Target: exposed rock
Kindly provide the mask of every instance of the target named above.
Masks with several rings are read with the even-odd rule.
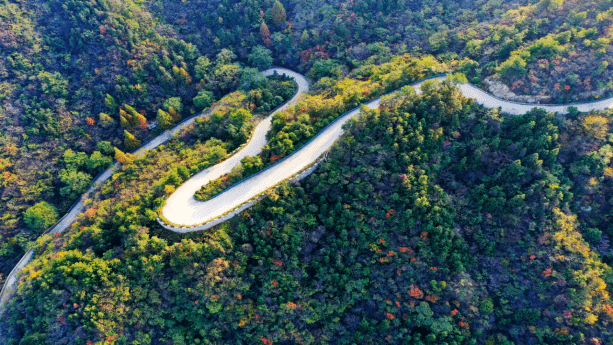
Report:
[[[587,100],[598,99],[603,96],[607,92],[611,91],[611,88],[604,88],[592,91],[588,91],[580,93],[577,96],[579,100]]]
[[[488,78],[483,81],[487,86],[490,93],[499,98],[516,102],[527,103],[550,103],[551,100],[551,96],[533,95],[518,95],[511,91],[508,86],[499,81],[492,80]]]

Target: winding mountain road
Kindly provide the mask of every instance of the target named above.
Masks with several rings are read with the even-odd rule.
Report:
[[[258,154],[266,144],[266,133],[271,129],[272,114],[258,124],[249,143],[234,155],[225,161],[196,174],[177,189],[168,199],[162,211],[163,216],[171,222],[193,227],[188,228],[171,226],[161,223],[167,229],[178,232],[189,232],[201,230],[210,226],[212,220],[230,211],[236,211],[220,220],[225,220],[245,208],[245,203],[267,189],[292,176],[315,162],[343,134],[342,125],[349,119],[358,115],[360,111],[359,107],[337,119],[303,147],[273,166],[229,189],[211,200],[204,202],[197,201],[192,195],[203,185],[230,171],[242,158]],[[499,99],[470,84],[463,84],[457,86],[465,97],[474,99],[478,103],[488,108],[500,108],[503,113],[521,115],[536,107],[551,112],[568,113],[568,107],[575,107],[581,112],[613,108],[613,98],[588,103],[560,105],[522,104]],[[110,177],[119,166],[116,162],[112,167],[106,170],[96,178],[89,189],[63,218],[46,232],[52,234],[64,232],[84,210],[83,202],[99,185]],[[14,288],[18,273],[32,259],[33,251],[29,250],[8,276],[0,295],[0,309],[4,306]],[[284,68],[272,68],[262,73],[268,76],[275,72],[293,77],[298,85],[298,91],[295,96],[275,112],[280,111],[294,103],[302,93],[308,92],[309,85],[307,80],[300,74]],[[148,142],[134,153],[141,154],[166,142],[171,136],[192,123],[202,114],[198,114]],[[379,97],[365,105],[371,109],[378,108],[380,101]],[[412,84],[418,93],[423,81]],[[442,81],[447,77],[434,78]]]
[[[296,102],[301,94],[308,92],[309,84],[304,76],[289,70],[266,70],[263,75],[270,75],[275,71],[294,78],[298,86],[298,90],[294,97],[267,117],[257,125],[248,144],[239,151],[226,160],[195,175],[179,187],[168,199],[162,211],[162,215],[169,221],[173,223],[190,225],[202,223],[222,215],[252,198],[259,193],[287,177],[285,171],[281,178],[272,174],[259,174],[254,176],[255,180],[249,179],[250,183],[241,184],[206,202],[197,201],[194,197],[194,193],[207,183],[218,178],[232,170],[243,158],[259,154],[267,143],[266,136],[272,126],[272,119],[273,115],[285,109]],[[161,225],[170,230],[181,229],[177,227],[169,226],[160,221]],[[266,183],[262,184],[262,179],[260,175],[266,175]],[[306,162],[313,163],[313,159]],[[194,231],[195,227],[189,230]]]
[[[321,132],[306,145],[273,166],[241,182],[208,201],[203,202],[195,199],[194,194],[200,187],[228,172],[245,157],[258,154],[266,143],[265,137],[270,127],[270,121],[272,114],[256,128],[251,144],[229,160],[201,172],[193,177],[181,186],[171,195],[162,211],[162,215],[170,222],[184,225],[179,227],[160,223],[166,229],[181,233],[205,230],[218,223],[213,221],[227,213],[233,211],[231,215],[226,215],[223,220],[227,220],[247,207],[238,208],[261,193],[296,174],[314,163],[322,154],[328,150],[343,133],[342,127],[347,121],[361,113],[358,107],[340,117]],[[470,84],[462,84],[457,86],[465,97],[474,99],[478,103],[488,108],[500,108],[502,112],[514,115],[522,115],[535,107],[562,114],[568,113],[568,107],[575,106],[580,111],[600,110],[613,107],[613,98],[591,103],[560,105],[523,104],[499,99]],[[365,104],[368,108],[374,109],[379,107],[380,97]],[[295,74],[293,76],[300,85],[307,85],[303,76]],[[419,94],[424,81],[411,84]],[[441,76],[432,79],[443,81],[447,77]]]
[[[543,109],[549,112],[556,112],[559,114],[568,114],[568,107],[576,107],[579,112],[588,112],[594,110],[613,109],[613,98],[609,98],[598,101],[583,103],[578,103],[559,105],[527,104],[508,101],[497,98],[486,92],[468,83],[457,85],[465,98],[472,98],[485,107],[490,109],[495,108],[500,108],[503,113],[514,115],[522,115],[535,108]]]
[[[55,224],[44,233],[49,234],[61,233],[69,227],[85,209],[85,205],[83,201],[87,199],[91,194],[95,192],[102,183],[111,177],[121,165],[117,161],[113,165],[102,172],[95,178],[87,191],[76,201],[68,212]],[[188,119],[178,124],[173,128],[164,132],[146,143],[132,153],[136,155],[143,155],[149,150],[153,149],[165,143],[175,134],[193,124],[196,118],[202,116],[203,112],[199,112]],[[33,250],[31,249],[26,252],[22,258],[9,274],[6,279],[5,283],[0,292],[0,311],[9,297],[17,279],[17,275],[27,264],[33,256]],[[298,84],[299,90],[295,96],[288,102],[284,106],[291,102],[295,102],[300,94],[308,91],[308,83],[303,76],[293,71],[283,68],[271,68],[261,73],[266,76],[270,76],[276,73],[280,75],[284,74],[295,79]],[[253,155],[251,151],[247,151],[247,155]],[[271,117],[267,118],[270,127]],[[231,171],[232,166],[228,167]]]

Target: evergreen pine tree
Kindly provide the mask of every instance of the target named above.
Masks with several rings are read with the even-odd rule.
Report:
[[[124,106],[125,112],[130,115],[128,116],[123,115],[129,121],[131,126],[137,127],[138,126],[142,126],[142,122],[143,118],[146,126],[146,120],[142,114],[138,113],[134,108],[127,104],[122,105]],[[121,110],[120,113],[121,115]]]
[[[273,23],[277,26],[281,26],[286,20],[286,12],[283,5],[277,0],[274,4],[272,10],[272,15]]]
[[[157,117],[156,118],[158,123],[163,129],[167,129],[172,127],[174,123],[170,114],[161,109],[159,109],[157,113]]]
[[[132,115],[135,115],[137,112],[133,107],[128,104],[123,104],[123,109],[124,107],[125,111]]]
[[[191,84],[192,80],[191,76],[190,75],[186,70],[186,69],[182,67],[180,68],[179,69],[179,73],[181,77],[184,81],[185,85],[187,85]]]
[[[130,127],[130,123],[124,116],[120,115],[120,124],[122,128],[128,128]]]
[[[304,30],[301,36],[300,40],[300,44],[301,48],[305,49],[308,48],[310,37],[307,31],[308,30]]]
[[[265,22],[262,22],[260,26],[260,33],[263,39],[269,38],[270,36],[271,35],[269,30],[268,27]]]
[[[109,115],[105,113],[100,113],[99,116],[99,123],[102,127],[107,128],[112,126],[115,122],[115,120]]]
[[[115,147],[114,149],[115,151],[115,159],[122,164],[126,164],[124,165],[130,164],[133,162],[134,158],[134,156],[128,153],[125,153]]]
[[[137,122],[138,122],[138,126],[142,129],[147,129],[147,119],[142,114],[138,113],[137,113],[135,117]]]
[[[134,122],[133,116],[124,110],[123,109],[119,109],[120,117],[120,125],[121,123],[122,127],[127,128],[133,125],[133,120]],[[123,117],[123,121],[122,119]]]
[[[173,108],[175,107],[170,106],[168,109],[168,113],[169,113],[171,117],[173,122],[176,123],[180,121],[181,117],[181,115]]]
[[[132,150],[138,148],[141,144],[140,139],[139,141],[136,137],[126,130],[124,130],[124,143],[125,147],[129,150]]]
[[[118,105],[116,101],[111,95],[107,93],[105,97],[105,104],[111,113],[115,113],[117,111],[118,107]]]

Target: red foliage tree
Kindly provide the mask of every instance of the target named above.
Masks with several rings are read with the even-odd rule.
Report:
[[[409,291],[409,295],[418,299],[422,299],[424,295],[423,291],[420,290],[416,285],[412,284],[411,285]]]

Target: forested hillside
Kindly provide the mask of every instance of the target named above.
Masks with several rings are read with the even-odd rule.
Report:
[[[272,0],[260,2],[248,0],[236,1],[158,1],[150,2],[149,8],[171,25],[184,39],[212,52],[230,45],[239,56],[246,58],[251,45],[262,44],[271,49],[278,63],[308,71],[313,66],[312,76],[342,73],[343,69],[352,68],[375,56],[379,59],[406,52],[435,54],[443,60],[458,60],[462,69],[474,83],[489,87],[483,80],[488,77],[501,81],[510,89],[500,95],[512,98],[513,94],[539,96],[530,98],[546,102],[566,102],[592,99],[611,94],[613,71],[608,67],[613,51],[610,46],[613,5],[610,1],[528,0],[503,1],[495,0],[464,1],[426,0],[399,1],[395,0],[378,1],[366,0],[344,2],[324,0],[311,1],[291,0],[284,2],[284,12],[275,11]]]
[[[472,82],[493,90],[496,95],[522,101],[528,100],[520,95],[542,102],[563,102],[604,97],[610,94],[610,1],[583,2],[555,0],[502,2],[497,0],[465,2],[435,0],[421,1],[285,1],[194,1],[160,0],[148,2],[102,0],[82,1],[61,1],[1,0],[0,5],[0,101],[1,142],[0,165],[2,180],[0,187],[0,256],[7,265],[0,267],[0,274],[5,274],[31,240],[63,214],[96,174],[114,158],[114,146],[124,151],[131,150],[158,133],[163,128],[149,129],[159,115],[166,128],[241,85],[247,85],[254,74],[246,65],[260,69],[274,63],[306,72],[313,78],[338,77],[355,67],[376,62],[384,62],[397,54],[409,52],[415,56],[429,52],[467,75]],[[26,209],[42,202],[51,215],[43,222],[34,226],[24,221]],[[169,114],[170,106],[176,114]]]
[[[38,255],[1,321],[13,344],[67,343],[76,338],[86,342],[123,344],[304,343],[520,344],[605,343],[611,340],[611,251],[609,246],[611,206],[611,114],[572,114],[566,118],[539,111],[510,118],[466,100],[452,83],[423,85],[420,97],[409,86],[383,100],[381,109],[369,111],[347,126],[348,132],[332,150],[327,162],[303,182],[269,191],[263,201],[233,220],[205,232],[188,235],[173,234],[161,228],[154,219],[164,194],[189,177],[190,170],[200,170],[223,159],[236,143],[232,137],[212,138],[209,124],[229,128],[243,125],[233,122],[211,122],[216,118],[238,119],[244,105],[233,101],[237,95],[227,96],[217,115],[182,134],[170,143],[127,165],[92,199],[83,217],[65,235],[41,238],[37,246]],[[386,80],[400,70],[425,68],[418,60],[406,58],[355,73],[365,79]]]
[[[279,76],[264,78],[257,72],[274,64],[298,70],[310,78],[312,91],[291,108],[274,116],[267,144],[260,155],[246,160],[236,171],[204,186],[195,196],[205,201],[244,177],[292,153],[342,113],[387,92],[438,73],[456,73],[450,80],[465,80],[510,100],[561,103],[599,99],[611,96],[613,3],[609,0],[346,1],[316,0],[151,0],[0,0],[0,284],[29,246],[36,252],[0,317],[0,344],[38,344],[607,344],[613,342],[612,264],[613,208],[613,116],[611,111],[558,115],[536,110],[514,118],[465,99],[452,83],[425,83],[419,96],[408,86],[346,125],[346,132],[314,174],[297,183],[270,190],[260,202],[230,221],[203,232],[181,235],[164,230],[155,220],[168,195],[191,176],[226,159],[229,153],[247,141],[256,123],[296,92],[295,83]],[[57,221],[115,158],[124,165],[86,201],[86,209],[64,234],[40,235]],[[200,110],[209,113],[154,150],[136,158],[128,153]]]
[[[236,56],[231,50],[220,49],[207,57],[202,55],[198,47],[164,31],[164,25],[154,20],[151,14],[136,1],[34,1],[0,2],[0,114],[0,276],[7,274],[20,257],[28,243],[53,224],[88,187],[94,176],[108,166],[115,157],[115,147],[123,151],[134,149],[187,116],[208,107],[218,98],[240,87],[244,89],[255,88],[259,78],[257,70],[238,63]],[[256,47],[249,63],[257,68],[267,68],[272,61],[269,50]],[[283,100],[273,100],[274,95],[261,96],[256,100],[258,111],[268,111]],[[154,119],[159,126],[152,130]]]

